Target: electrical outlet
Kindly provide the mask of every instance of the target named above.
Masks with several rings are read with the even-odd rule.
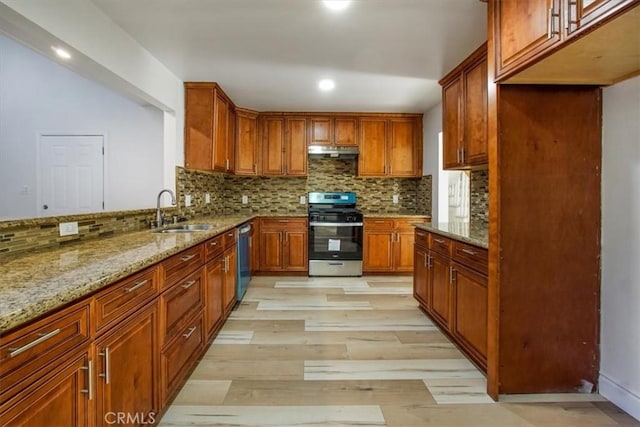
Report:
[[[211,202],[211,198],[210,193],[206,193],[205,196],[205,202],[206,204],[210,204]]]
[[[185,206],[187,207],[191,206],[191,204],[192,200],[191,195],[185,195]]]
[[[300,196],[300,204],[302,205],[306,204],[306,196]]]
[[[392,198],[392,203],[394,204],[398,204],[399,202],[399,195],[393,195]]]
[[[59,235],[62,236],[66,236],[71,235],[78,234],[78,222],[68,222],[64,223],[59,223]]]
[[[242,195],[242,204],[248,204],[248,196],[244,195]]]

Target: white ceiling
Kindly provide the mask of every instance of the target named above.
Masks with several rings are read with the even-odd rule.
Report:
[[[331,12],[324,7],[321,0],[91,0],[105,13],[180,78],[185,81],[217,81],[238,106],[267,111],[384,111],[423,112],[440,101],[440,88],[437,81],[486,39],[486,4],[478,0],[353,0],[351,6],[342,13]],[[336,89],[328,94],[317,91],[317,80],[330,77],[336,81]]]

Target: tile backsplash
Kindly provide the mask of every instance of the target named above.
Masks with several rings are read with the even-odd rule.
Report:
[[[488,175],[488,170],[483,170],[472,171],[470,175],[470,222],[479,226],[488,227],[488,206],[489,198]]]

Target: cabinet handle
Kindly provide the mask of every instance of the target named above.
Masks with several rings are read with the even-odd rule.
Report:
[[[105,347],[104,351],[98,354],[103,357],[104,357],[105,361],[105,371],[103,374],[99,374],[99,376],[104,378],[105,380],[105,384],[109,384],[110,382],[110,352],[109,347]]]
[[[191,254],[181,257],[180,259],[184,262],[188,261],[192,259],[196,256],[195,254]]]
[[[125,288],[124,290],[127,294],[128,293],[132,292],[148,283],[149,282],[148,280],[144,280],[135,284],[135,285],[129,288]]]
[[[288,220],[278,220],[279,223],[287,223],[290,221]]]
[[[427,255],[428,256],[425,252],[424,256],[424,260],[423,263],[425,268],[429,268],[428,267]]]
[[[437,243],[441,244],[445,244],[445,241],[441,239],[434,238],[433,240]]]
[[[195,281],[197,280],[191,280],[185,283],[186,284],[181,285],[183,289],[188,289],[197,282]]]
[[[225,159],[225,169],[228,170],[229,170],[229,159]]]
[[[461,159],[460,163],[464,163],[465,161],[465,150],[464,146],[460,148],[461,155]]]
[[[218,242],[216,241],[212,242],[209,244],[212,246],[217,246],[218,244]]]
[[[188,332],[184,334],[183,335],[184,338],[187,339],[194,333],[197,328],[198,327],[194,326],[190,328],[189,328]]]
[[[427,268],[430,269],[432,268],[432,258],[430,254],[427,254]]]
[[[554,9],[552,6],[548,11],[548,29],[547,27],[548,33],[548,39],[552,39],[554,35],[559,34],[559,31],[554,30],[554,20],[556,17],[560,18],[560,15],[554,13]]]
[[[10,354],[8,355],[12,358],[24,352],[45,341],[60,333],[61,331],[59,328],[48,333],[38,334],[41,336],[33,341],[21,347],[17,348],[9,348]]]
[[[81,367],[80,369],[84,370],[88,370],[88,387],[89,388],[80,390],[81,393],[85,393],[88,394],[88,399],[89,401],[93,400],[93,391],[94,387],[93,380],[93,363],[90,359],[88,362],[88,366],[86,367]]]
[[[253,165],[253,172],[256,172],[257,170],[257,165],[255,162]]]
[[[224,259],[224,271],[227,272],[229,271],[229,256],[226,256]]]
[[[454,276],[456,272],[456,271],[453,266],[451,266],[449,267],[450,271],[450,282],[448,283],[452,284],[455,281]]]
[[[457,148],[456,153],[456,163],[460,164],[460,150],[461,149]]]
[[[461,252],[471,255],[477,255],[477,252],[476,252],[472,250],[466,249],[462,249]]]

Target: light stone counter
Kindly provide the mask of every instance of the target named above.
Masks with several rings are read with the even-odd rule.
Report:
[[[399,218],[397,219],[406,218],[427,218],[429,221],[431,218],[431,216],[426,214],[404,213],[379,213],[375,212],[371,213],[367,212],[363,212],[364,218]]]
[[[418,228],[437,234],[484,248],[488,249],[488,231],[486,227],[480,227],[466,223],[458,222],[451,222],[447,223],[419,223],[413,224]]]
[[[229,229],[238,226],[258,215],[203,217],[185,223],[209,224],[213,226],[207,231],[184,233],[155,233],[149,230],[118,235],[108,238],[91,240],[63,248],[24,256],[0,264],[0,333],[36,318],[46,313],[90,294],[114,282]]]

